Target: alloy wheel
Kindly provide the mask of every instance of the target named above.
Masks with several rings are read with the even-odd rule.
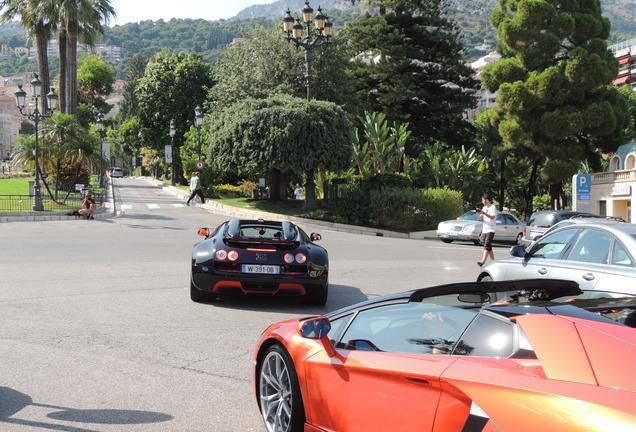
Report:
[[[264,359],[260,371],[259,384],[260,406],[266,427],[269,432],[288,432],[290,429],[292,414],[292,388],[288,368],[282,356],[277,351],[271,351]]]

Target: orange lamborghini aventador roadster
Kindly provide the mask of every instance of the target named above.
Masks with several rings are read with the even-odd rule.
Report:
[[[636,299],[609,293],[582,293],[575,283],[565,281],[528,280],[518,281],[454,284],[403,293],[376,299],[339,310],[326,316],[280,322],[271,326],[262,334],[254,353],[256,399],[268,432],[330,431],[347,432],[460,432],[636,431],[636,325]]]

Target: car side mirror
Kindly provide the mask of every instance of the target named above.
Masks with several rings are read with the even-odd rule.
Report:
[[[318,317],[306,320],[302,322],[299,329],[300,335],[304,338],[316,340],[320,340],[330,358],[336,356],[336,351],[328,337],[328,334],[331,329],[331,325],[329,319],[325,317]]]
[[[206,238],[209,238],[210,234],[210,230],[207,228],[200,228],[198,231],[198,235],[202,236]]]
[[[514,245],[510,250],[510,255],[514,257],[525,258],[529,255],[528,254],[523,246],[519,245]]]
[[[320,234],[316,233],[311,233],[310,238],[312,242],[317,241],[318,241],[322,240],[322,236]]]

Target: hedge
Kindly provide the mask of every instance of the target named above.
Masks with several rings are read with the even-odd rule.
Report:
[[[342,187],[339,199],[332,203],[330,210],[336,220],[340,222],[361,225],[367,225],[402,231],[420,231],[434,229],[440,221],[453,219],[463,213],[461,192],[443,189],[386,188],[379,190],[366,191],[353,185]]]

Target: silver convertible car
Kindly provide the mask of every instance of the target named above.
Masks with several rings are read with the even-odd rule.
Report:
[[[445,221],[438,224],[437,235],[443,243],[450,243],[456,240],[461,241],[471,241],[479,246],[482,227],[482,222],[477,218],[477,214],[475,210],[471,210],[454,220]],[[497,227],[494,242],[511,242],[517,244],[522,237],[525,226],[517,217],[507,212],[499,212],[496,219]]]
[[[582,290],[614,292],[636,295],[636,225],[618,222],[612,223],[598,223],[591,222],[570,225],[556,230],[542,237],[526,249],[518,245],[511,248],[512,258],[494,261],[483,268],[478,277],[479,281],[496,281],[538,278],[569,280],[577,282]]]

